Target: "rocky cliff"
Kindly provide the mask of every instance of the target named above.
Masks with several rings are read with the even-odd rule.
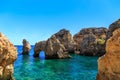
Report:
[[[57,39],[55,35],[53,35],[46,41],[42,41],[38,43],[35,44],[34,53],[34,57],[39,57],[39,55],[40,51],[44,51],[45,53],[45,58],[47,59],[52,58],[50,59],[61,58],[70,58],[70,55],[67,53],[65,48],[63,44],[61,44],[61,42]]]
[[[26,39],[23,39],[23,43],[22,41],[23,45],[22,52],[23,55],[28,54],[29,54],[29,52],[31,48],[31,47],[29,43]]]
[[[113,32],[113,36],[107,40],[106,47],[106,54],[99,58],[98,63],[98,71],[97,80],[120,80],[120,28],[118,29]]]
[[[76,44],[76,51],[79,51],[80,56],[81,55],[94,56],[98,55],[99,56],[103,55],[105,52],[105,45],[106,35],[108,30],[106,28],[100,27],[102,28],[85,28],[81,30],[79,30],[81,31],[73,36],[75,37],[73,37]]]
[[[14,71],[13,64],[17,57],[17,51],[13,44],[3,35],[0,33],[0,80],[13,80],[13,79],[12,75]]]
[[[74,53],[75,49],[75,43],[71,34],[68,30],[64,29],[61,29],[60,31],[55,34],[54,34],[58,40],[59,40],[61,44],[63,44],[68,53]]]

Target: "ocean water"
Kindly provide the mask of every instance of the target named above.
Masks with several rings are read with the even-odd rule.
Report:
[[[97,61],[98,57],[92,57],[82,56],[74,54],[70,55],[73,57],[70,59],[59,59],[45,60],[44,58],[40,59],[42,58],[35,58],[32,56],[34,52],[33,51],[33,45],[29,55],[21,55],[22,50],[22,46],[16,46],[18,49],[18,59],[15,61],[14,66],[14,78],[17,80],[95,80],[95,79],[97,72]]]

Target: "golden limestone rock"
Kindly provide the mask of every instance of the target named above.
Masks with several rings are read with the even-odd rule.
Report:
[[[11,42],[3,35],[2,34],[1,32],[0,34],[0,80],[13,80],[13,79],[12,75],[14,71],[13,70],[13,64],[17,57],[17,50]]]
[[[96,80],[120,80],[120,28],[118,29],[116,29],[113,33],[112,37],[111,37],[107,40],[106,47],[106,54],[99,58],[98,63],[98,72]]]

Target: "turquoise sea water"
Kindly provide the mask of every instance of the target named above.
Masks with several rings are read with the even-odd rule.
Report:
[[[74,54],[72,54],[72,57],[74,58],[68,59],[60,59],[46,60],[38,58],[35,58],[31,55],[33,55],[33,48],[32,46],[32,50],[31,50],[29,55],[23,55],[19,54],[22,52],[22,46],[17,46],[18,50],[18,59],[15,61],[14,66],[14,76],[16,80],[95,80],[95,79],[97,72],[97,61],[98,57],[90,57],[82,56]]]

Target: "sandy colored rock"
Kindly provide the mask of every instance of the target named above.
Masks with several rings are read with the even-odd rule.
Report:
[[[67,53],[65,48],[63,44],[62,45],[58,39],[57,39],[55,35],[53,35],[46,41],[42,41],[38,43],[36,43],[34,50],[34,57],[39,57],[39,55],[40,51],[44,51],[45,53],[45,58],[47,59],[51,58],[49,59],[62,58],[70,58],[70,55]]]
[[[23,39],[23,43],[22,41],[23,45],[22,52],[23,55],[28,54],[29,54],[31,47],[29,43],[26,39]]]
[[[63,29],[61,29],[61,30],[54,34],[58,40],[59,40],[62,45],[63,43],[63,45],[69,54],[70,53],[74,53],[75,49],[75,43],[71,34],[69,30]]]
[[[13,64],[17,57],[17,51],[13,44],[3,35],[2,34],[1,32],[0,35],[0,80],[13,80],[13,76],[12,76],[14,72]]]
[[[113,32],[113,36],[108,39],[106,45],[106,54],[99,58],[98,63],[98,72],[96,80],[120,80],[120,28],[118,29],[117,29]]]

